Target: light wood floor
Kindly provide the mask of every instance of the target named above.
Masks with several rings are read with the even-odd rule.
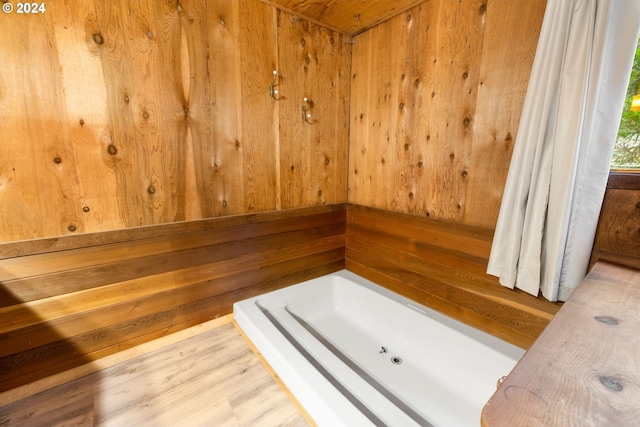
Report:
[[[252,350],[233,324],[226,323],[213,329],[118,363],[99,371],[0,407],[0,426],[155,426],[308,426],[305,419]]]

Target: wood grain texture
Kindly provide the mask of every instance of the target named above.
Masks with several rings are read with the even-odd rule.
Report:
[[[51,0],[44,15],[16,15],[1,26],[0,35],[13,42],[4,48],[0,69],[0,136],[5,150],[0,163],[0,241],[6,242],[103,231],[282,209],[281,155],[308,144],[311,172],[287,182],[287,191],[298,196],[287,200],[286,209],[345,202],[348,125],[347,119],[350,47],[344,35],[307,22],[292,27],[278,24],[300,19],[257,0],[160,2],[152,0],[137,1],[85,2],[77,7],[63,0]],[[279,122],[281,111],[298,111],[301,102],[291,95],[317,83],[316,126],[303,141],[294,140],[300,121]],[[305,56],[290,64],[291,55],[279,56],[280,43],[288,43],[303,32],[315,64],[309,74],[294,72],[304,62]],[[283,100],[275,101],[268,95],[273,71],[281,66],[293,68],[280,83]]]
[[[597,264],[575,291],[532,347],[522,358],[484,408],[482,416],[482,425],[486,427],[511,425],[526,426],[540,425],[585,426],[635,426],[640,418],[640,376],[637,368],[640,356],[638,349],[638,331],[640,327],[640,270],[602,262]]]
[[[640,190],[625,188],[610,188],[606,190],[594,243],[591,260],[591,265],[602,259],[640,268]],[[625,187],[632,187],[626,183]]]
[[[122,362],[40,393],[0,407],[0,423],[7,426],[36,425],[110,426],[125,425],[206,425],[231,426],[270,425],[304,426],[308,424],[231,323],[216,328],[127,359]]]
[[[278,21],[279,68],[278,73],[280,116],[280,168],[282,203],[283,208],[337,203],[346,200],[346,164],[348,131],[349,85],[351,49],[346,37],[288,14],[280,13]],[[310,118],[303,120],[302,109],[306,97]],[[301,82],[295,86],[289,82]]]
[[[371,1],[351,0],[260,0],[265,3],[273,5],[281,9],[313,22],[316,22],[330,29],[334,29],[347,34],[353,35],[363,32],[379,23],[384,21],[425,0],[396,0],[392,1],[378,0]]]
[[[67,244],[56,250],[53,242],[42,240],[42,253],[0,259],[1,282],[0,301],[0,336],[4,345],[0,351],[0,390],[7,390],[98,358],[229,313],[234,301],[344,268],[345,206],[331,206],[271,213],[232,219],[205,220],[206,225],[187,222],[169,226],[164,234],[161,226],[113,232],[103,238],[84,236],[67,237]],[[18,253],[22,253],[18,243],[7,243]],[[35,240],[23,242],[32,249]]]
[[[560,305],[500,286],[496,278],[485,274],[490,248],[491,230],[369,208],[350,205],[347,215],[346,264],[348,269],[390,289],[482,330],[524,348],[529,347],[559,309]]]
[[[490,0],[487,4],[487,16],[482,48],[482,58],[477,89],[477,100],[468,174],[467,204],[469,208],[465,210],[465,222],[493,229],[496,223],[519,123],[547,0],[538,0],[515,3],[507,0]],[[525,22],[520,18],[527,16]]]
[[[505,7],[501,0],[435,1],[422,3],[355,37],[353,49],[349,163],[349,203],[494,228],[512,148],[499,143],[493,138],[515,137],[525,91],[544,11],[545,0],[527,2],[528,19],[524,21],[515,17],[522,9]]]

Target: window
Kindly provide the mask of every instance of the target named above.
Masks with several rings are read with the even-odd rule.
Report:
[[[634,61],[618,133],[611,164],[611,171],[619,171],[640,172],[640,38],[636,49]],[[632,106],[634,98],[637,100],[637,105]]]

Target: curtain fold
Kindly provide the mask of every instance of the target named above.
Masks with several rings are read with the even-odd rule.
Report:
[[[586,274],[608,175],[609,167],[640,28],[640,0],[548,0],[542,27],[496,228],[487,272],[499,277],[502,285],[512,288],[516,287],[536,296],[540,293],[550,301],[565,300]]]

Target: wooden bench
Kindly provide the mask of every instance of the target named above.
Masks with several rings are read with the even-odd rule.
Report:
[[[524,426],[637,426],[640,422],[640,270],[600,261],[574,292],[533,345],[503,382],[484,408],[482,416],[482,427]]]

